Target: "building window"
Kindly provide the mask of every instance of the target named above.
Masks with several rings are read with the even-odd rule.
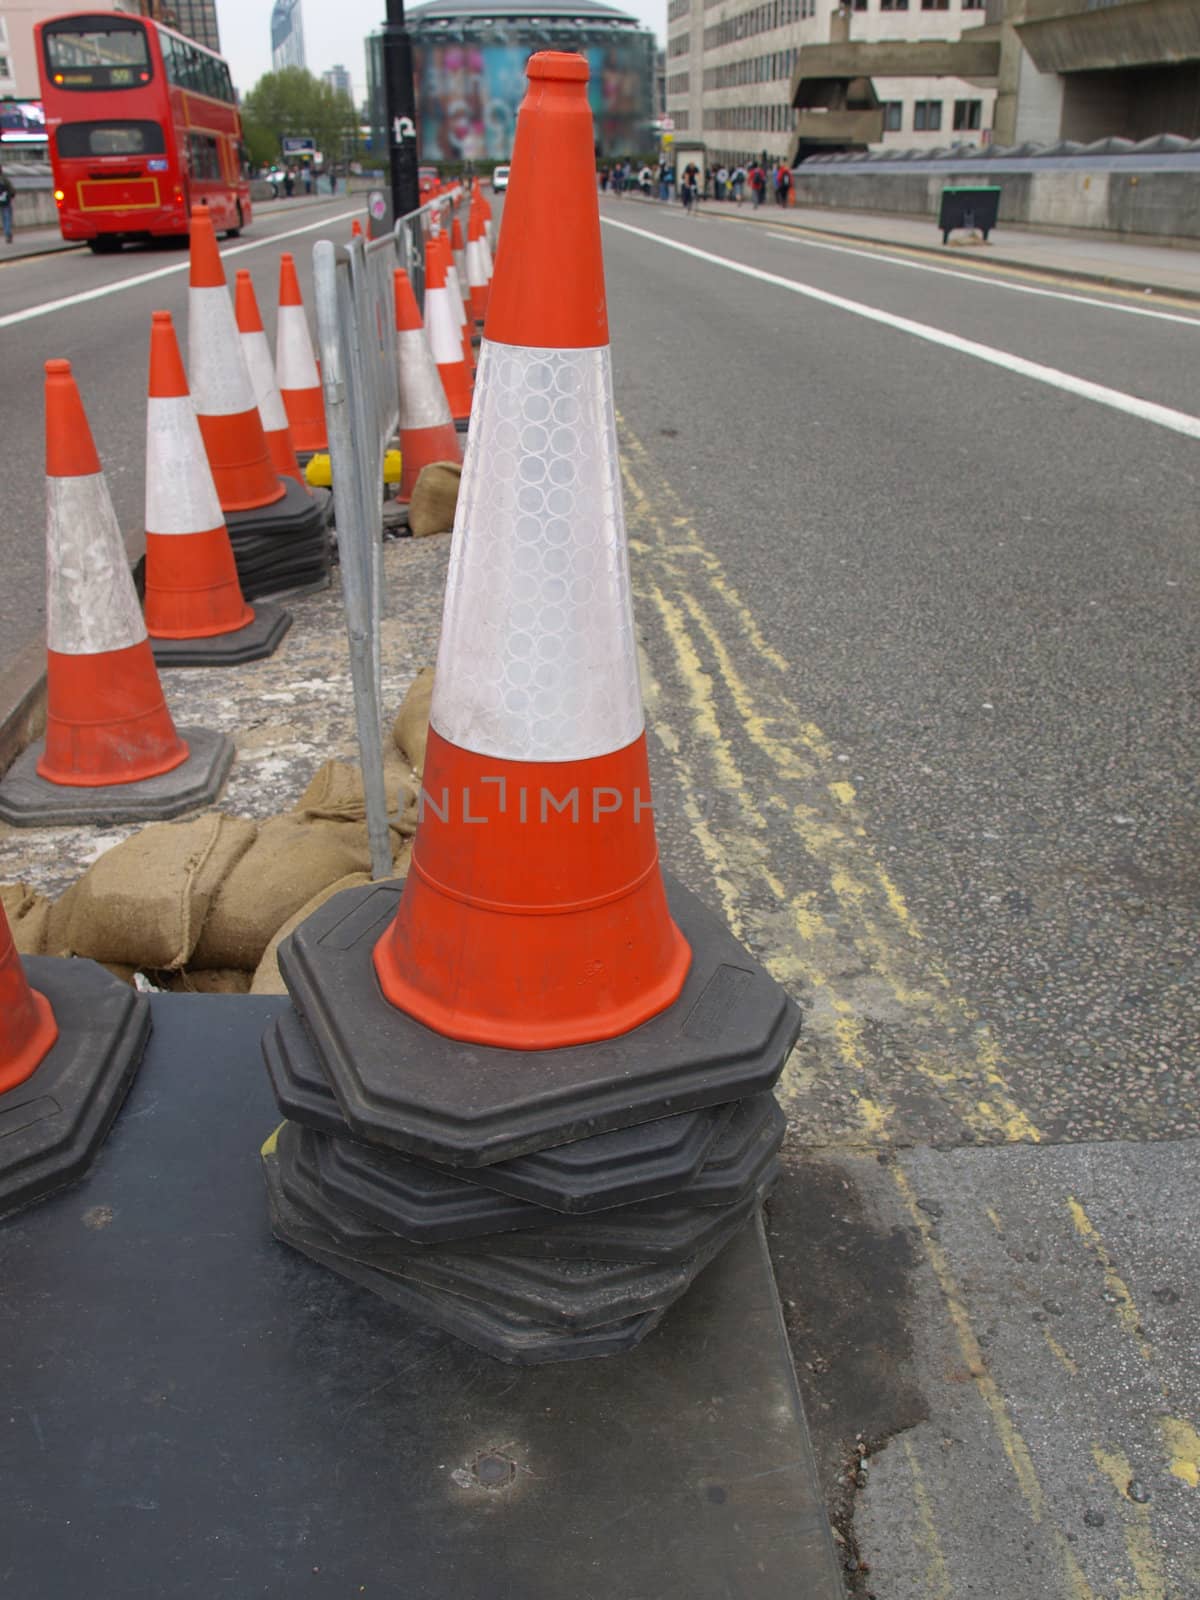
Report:
[[[955,131],[972,131],[981,129],[982,101],[976,100],[958,100],[954,101],[953,126]]]
[[[913,127],[915,131],[935,131],[941,129],[942,115],[942,102],[939,100],[915,101]]]
[[[901,131],[903,124],[903,102],[897,101],[881,102],[881,109],[883,113],[883,132],[896,132]]]
[[[690,72],[683,72],[667,77],[667,91],[669,95],[689,93],[690,83]]]
[[[986,0],[962,0],[962,9],[965,11],[984,11],[986,8]]]
[[[669,57],[676,58],[687,53],[690,48],[690,33],[684,33],[672,38],[669,43],[668,51]]]
[[[865,12],[868,8],[868,0],[853,0],[853,10],[856,12]]]
[[[909,7],[909,0],[881,0],[881,11],[907,11]]]
[[[947,11],[949,8],[949,0],[921,0],[921,9],[925,11]]]
[[[681,16],[686,15],[690,10],[692,0],[670,0],[668,7],[668,22],[672,22]]]

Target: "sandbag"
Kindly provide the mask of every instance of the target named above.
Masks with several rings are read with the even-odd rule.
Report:
[[[361,771],[357,766],[330,759],[317,770],[295,808],[297,814],[314,820],[364,821],[367,816]],[[389,824],[395,833],[408,837],[415,832],[418,800],[416,787],[397,754],[384,752],[384,784],[387,800]],[[399,847],[399,840],[393,839],[393,856]]]
[[[253,976],[249,992],[253,994],[283,994],[287,991],[279,970],[277,955],[279,944],[310,915],[335,894],[371,881],[370,872],[356,872],[347,875],[323,888],[282,925],[272,937]]]
[[[166,979],[164,987],[170,992],[205,994],[245,994],[249,992],[252,976],[251,972],[237,969],[198,970],[193,968],[186,968],[173,973]]]
[[[408,521],[411,534],[416,538],[453,531],[462,466],[457,462],[435,462],[424,467],[419,474],[411,496]]]
[[[319,891],[347,874],[370,870],[369,850],[365,823],[321,820],[294,813],[263,822],[254,844],[237,863],[217,893],[190,964],[197,969],[233,968],[254,971],[275,931]]]
[[[434,668],[427,665],[420,671],[407,691],[393,726],[393,739],[398,749],[407,759],[416,773],[423,771],[434,682]]]
[[[15,948],[21,955],[37,955],[45,953],[45,943],[52,904],[51,900],[22,883],[0,885],[0,899],[10,927]]]
[[[220,885],[253,846],[259,827],[249,819],[210,814],[184,822],[154,823],[102,854],[69,892],[69,905],[52,920],[64,951],[106,963],[126,964],[139,969],[172,970],[188,964]],[[235,962],[210,962],[203,965],[239,965]]]

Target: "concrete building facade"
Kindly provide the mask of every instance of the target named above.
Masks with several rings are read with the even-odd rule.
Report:
[[[306,68],[306,61],[301,0],[275,0],[270,21],[273,70],[279,71],[289,67]]]
[[[335,93],[339,93],[352,98],[352,85],[350,73],[344,66],[338,64],[326,70],[321,75],[323,80]]]
[[[734,165],[765,156],[769,162],[793,161],[811,145],[828,148],[832,142],[883,147],[983,142],[990,132],[995,86],[984,88],[963,79],[930,76],[866,81],[852,88],[846,103],[807,107],[798,119],[793,104],[793,76],[801,48],[836,38],[951,41],[985,22],[984,0],[850,0],[849,6],[826,0],[668,0],[667,109],[679,135],[704,142],[713,164]]]

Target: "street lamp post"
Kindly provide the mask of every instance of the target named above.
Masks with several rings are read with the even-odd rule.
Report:
[[[392,211],[394,220],[416,209],[420,204],[419,195],[416,113],[411,40],[406,28],[403,0],[387,0],[387,14],[383,29],[382,43],[385,108],[387,121]]]

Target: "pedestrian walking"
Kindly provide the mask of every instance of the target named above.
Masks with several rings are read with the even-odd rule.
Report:
[[[739,205],[743,202],[747,173],[745,167],[740,165],[732,171],[731,180],[732,195],[735,202]]]
[[[11,181],[0,166],[0,222],[3,228],[5,243],[10,245],[13,241],[13,203],[15,196],[15,189]]]
[[[686,211],[691,215],[696,215],[698,211],[698,194],[701,175],[698,167],[693,163],[689,163],[684,172],[681,185],[681,197]]]
[[[764,203],[766,187],[766,173],[762,166],[756,162],[751,169],[749,175],[751,188],[753,196],[753,204],[756,209]]]
[[[644,196],[649,198],[651,194],[652,176],[651,168],[646,163],[640,170],[638,177],[639,186]]]
[[[311,196],[313,192],[313,177],[311,168],[305,165],[303,176],[305,191],[306,195]]]
[[[723,165],[716,172],[716,184],[715,199],[726,200],[729,180],[729,169]]]
[[[791,176],[790,169],[781,161],[775,173],[774,183],[776,203],[782,207],[787,207],[791,185]]]
[[[289,167],[285,172],[284,185],[286,197],[290,198],[294,195],[295,182],[294,173]]]
[[[602,167],[599,171],[598,180],[601,193],[607,193],[609,181],[609,171],[607,167]]]
[[[336,193],[337,183],[337,174],[332,168],[329,175],[330,191],[331,196]]]

